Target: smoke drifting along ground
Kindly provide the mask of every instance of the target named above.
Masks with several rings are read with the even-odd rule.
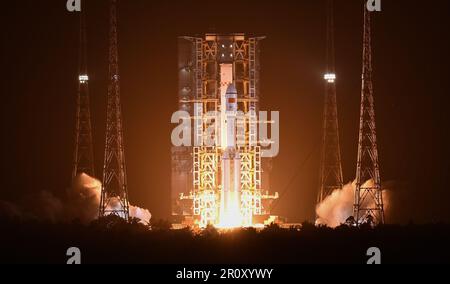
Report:
[[[100,181],[87,175],[83,173],[77,176],[73,179],[72,186],[68,194],[68,202],[67,207],[68,219],[79,219],[83,223],[87,223],[93,220],[98,217],[99,204],[100,202],[101,188],[102,186]]]
[[[86,222],[94,220],[98,215],[98,210],[100,202],[101,192],[102,185],[100,181],[85,174],[79,174],[74,180],[72,187],[72,197],[71,199],[73,207],[75,213],[75,217]],[[129,205],[129,213],[130,217],[136,218],[140,219],[142,223],[147,224],[150,222],[151,216],[149,210],[138,207],[137,206]],[[80,206],[85,208],[80,212],[75,208],[80,208]]]
[[[17,205],[10,202],[0,200],[0,216],[17,219],[35,219],[52,222],[69,222],[77,220],[81,223],[86,224],[96,219],[98,215],[102,185],[100,181],[83,173],[74,178],[71,187],[67,193],[66,198],[61,199],[47,191],[43,191],[27,196]],[[129,208],[130,217],[137,218],[141,220],[140,222],[146,224],[150,222],[151,215],[149,210],[130,205]]]
[[[325,198],[323,202],[319,204],[316,208],[316,213],[318,217],[315,223],[322,225],[326,225],[333,228],[345,223],[345,222],[349,216],[353,215],[353,210],[354,196],[356,188],[356,181],[354,181],[345,185],[342,189],[335,190],[332,194]],[[390,194],[384,189],[382,193],[385,212],[385,216],[389,210],[389,198]],[[368,187],[373,185],[373,181],[369,180],[364,183],[363,187]],[[373,206],[373,204],[365,204],[365,206]]]

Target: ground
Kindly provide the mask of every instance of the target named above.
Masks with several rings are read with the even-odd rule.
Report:
[[[334,229],[323,227],[318,228],[308,223],[304,223],[302,229],[282,229],[272,225],[260,231],[252,229],[240,229],[223,233],[211,228],[195,234],[190,229],[176,230],[168,230],[165,222],[156,222],[151,231],[148,226],[136,223],[114,222],[108,220],[98,220],[86,225],[76,223],[64,224],[52,224],[35,221],[2,220],[1,224],[0,245],[0,262],[31,263],[67,263],[66,251],[70,247],[80,248],[82,263],[175,263],[196,264],[200,263],[243,264],[281,264],[316,263],[366,263],[369,258],[366,251],[373,246],[380,249],[382,263],[436,263],[449,262],[448,257],[450,250],[450,225],[440,224],[418,225],[387,225],[374,228],[354,228],[343,226]]]

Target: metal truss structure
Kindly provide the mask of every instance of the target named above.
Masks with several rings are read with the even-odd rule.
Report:
[[[338,117],[335,80],[336,82],[335,65],[334,36],[334,21],[333,0],[328,0],[327,11],[327,50],[326,54],[327,62],[327,69],[324,76],[325,82],[324,113],[323,111],[323,130],[322,143],[321,160],[319,176],[319,190],[317,200],[317,204],[319,204],[336,189],[341,189],[343,185],[343,178],[341,162],[339,135]]]
[[[106,137],[102,188],[99,212],[100,217],[112,214],[119,216],[127,220],[129,216],[129,208],[125,159],[124,149],[123,132],[122,113],[120,95],[120,82],[118,60],[117,21],[117,5],[116,0],[111,0],[110,7],[110,22],[109,45],[109,79],[107,103]]]
[[[78,88],[76,106],[75,146],[74,151],[73,162],[72,179],[82,172],[91,176],[95,176],[94,161],[92,135],[89,90],[88,82],[89,80],[87,66],[87,41],[86,28],[85,11],[79,13],[80,17],[80,36],[79,59],[78,82]]]
[[[371,22],[371,14],[364,5],[364,21],[363,54],[362,87],[361,98],[360,121],[356,178],[356,186],[353,217],[356,224],[368,223],[373,224],[382,224],[385,222],[378,155],[375,117],[372,72]]]

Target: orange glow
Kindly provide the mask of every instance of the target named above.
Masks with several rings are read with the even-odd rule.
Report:
[[[240,209],[240,202],[238,194],[235,192],[222,192],[222,195],[220,207],[219,222],[215,226],[219,228],[232,228],[241,227],[243,224],[243,220],[242,215]],[[229,201],[227,205],[224,201],[225,198],[224,194],[228,195],[227,198]]]

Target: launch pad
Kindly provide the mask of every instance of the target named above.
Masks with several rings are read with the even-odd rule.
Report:
[[[173,146],[172,151],[172,196],[173,214],[177,221],[202,228],[211,225],[221,228],[246,227],[265,223],[258,217],[271,215],[268,211],[271,202],[278,198],[278,194],[270,195],[268,190],[271,161],[269,157],[263,161],[262,149],[268,145],[261,142],[258,135],[260,122],[257,114],[259,110],[259,45],[263,37],[247,37],[243,34],[221,35],[207,33],[204,37],[180,37],[179,42],[179,109],[188,115],[195,130],[191,131],[193,145]]]

